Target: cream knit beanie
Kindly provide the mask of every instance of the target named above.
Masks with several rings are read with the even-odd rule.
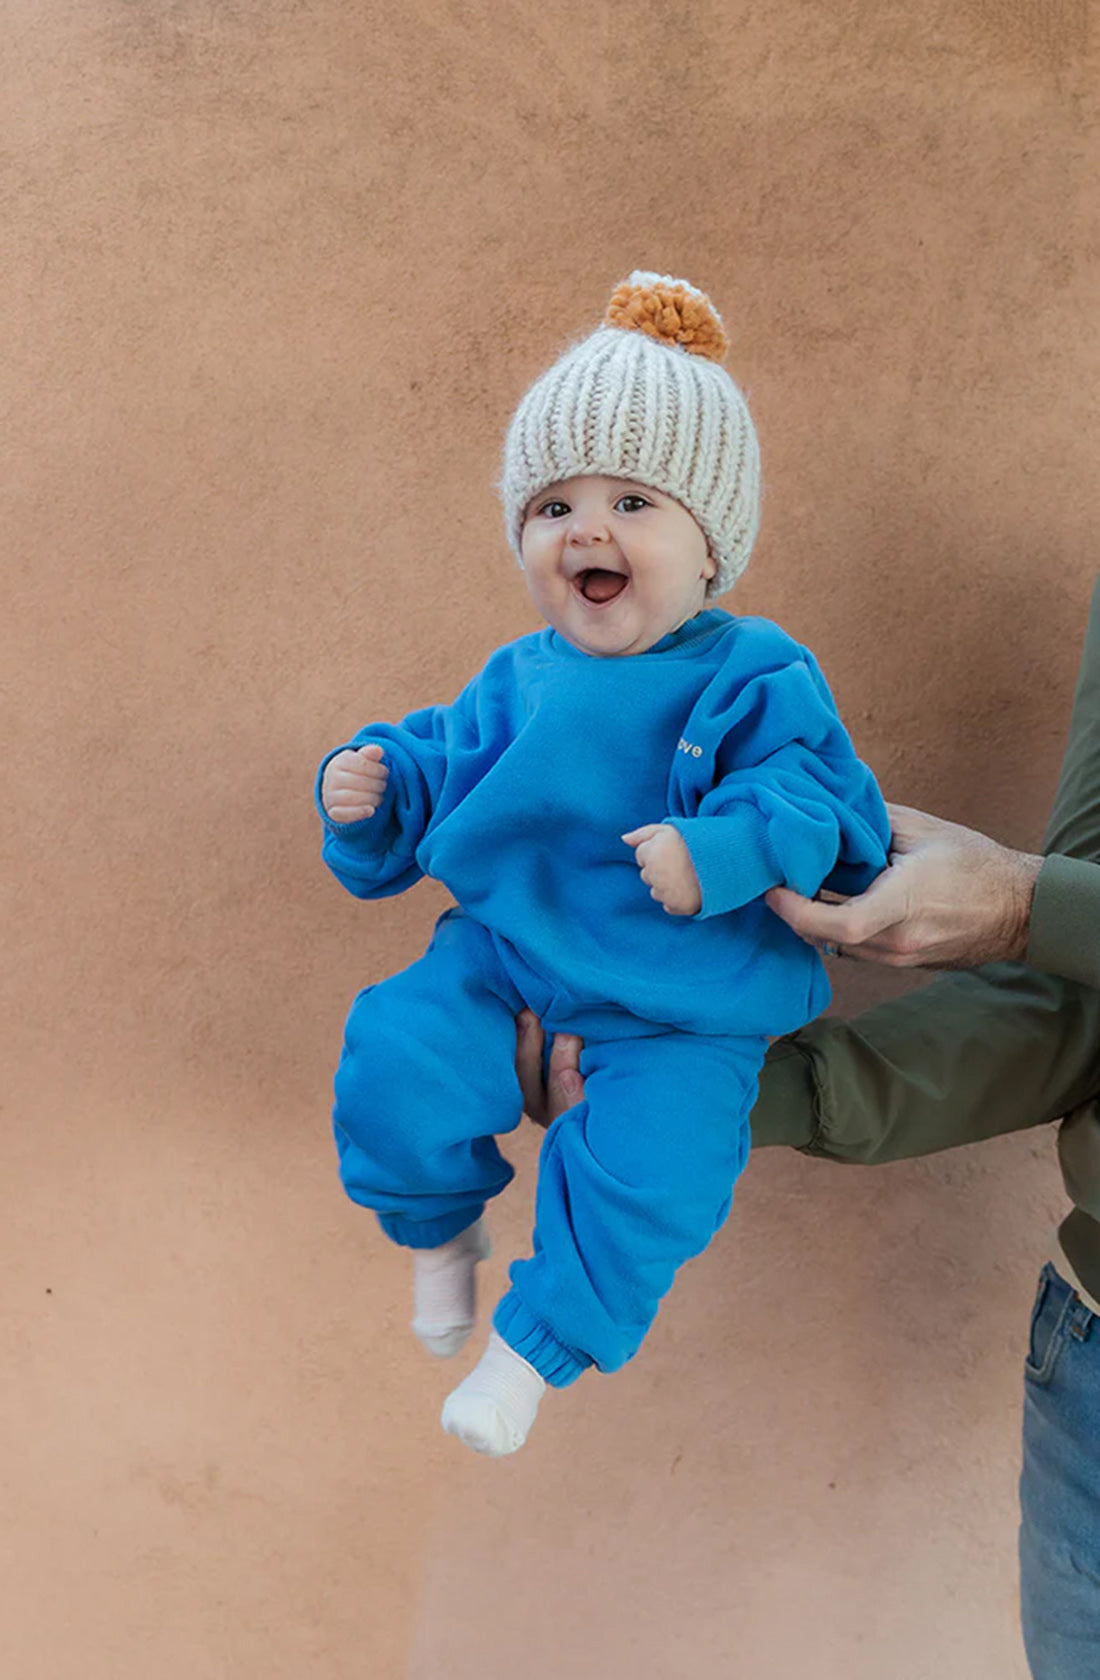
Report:
[[[689,510],[705,534],[718,570],[706,589],[709,600],[728,590],[746,567],[759,525],[759,449],[744,397],[721,365],[728,345],[721,320],[707,296],[685,280],[637,270],[613,292],[602,326],[569,349],[534,384],[521,401],[507,432],[499,491],[503,502],[509,543],[522,564],[520,543],[524,512],[532,497],[554,482],[591,473],[630,478],[668,494]]]

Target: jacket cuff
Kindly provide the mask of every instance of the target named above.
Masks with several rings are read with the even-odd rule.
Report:
[[[804,1150],[815,1141],[820,1126],[818,1094],[811,1057],[792,1038],[782,1038],[770,1044],[760,1078],[758,1099],[750,1115],[752,1149],[782,1144]]]
[[[1100,989],[1100,863],[1054,854],[1045,858],[1036,881],[1032,905],[1026,961],[1036,969]]]

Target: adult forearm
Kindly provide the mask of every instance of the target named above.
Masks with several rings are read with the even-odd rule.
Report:
[[[918,992],[868,1011],[853,1021],[820,1020],[777,1048],[764,1075],[753,1135],[760,1144],[805,1135],[804,1149],[841,1160],[871,1162],[914,1156],[1049,1121],[1066,1113],[1100,1089],[1100,916],[1100,793],[1100,583],[1094,591],[1064,758],[1043,849],[1048,855],[1035,877],[1033,858],[1026,949],[1028,963],[1006,962],[939,977]],[[962,856],[981,868],[987,862],[980,845],[969,844]]]
[[[1094,591],[1077,680],[1068,737],[1051,814],[1042,845],[1047,858],[1037,879],[1032,908],[1027,957],[1034,966],[1100,987],[1100,864],[1094,861],[1100,857],[1100,581]]]
[[[752,1119],[754,1144],[790,1142],[812,1154],[848,1162],[867,1164],[927,1154],[1054,1120],[1100,1087],[1100,992],[1017,964],[998,964],[971,972],[940,976],[918,992],[880,1005],[852,1020],[822,1019],[773,1047],[762,1076],[760,1097]]]

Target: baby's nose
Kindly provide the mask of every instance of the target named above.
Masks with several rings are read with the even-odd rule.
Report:
[[[570,542],[578,546],[586,546],[593,543],[607,540],[607,532],[606,525],[590,517],[586,518],[577,517],[570,530],[569,538]]]

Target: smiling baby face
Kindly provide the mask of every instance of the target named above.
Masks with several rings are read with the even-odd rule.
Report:
[[[580,650],[601,658],[643,653],[703,607],[708,583],[717,570],[703,532],[692,515],[672,497],[631,480],[600,475],[586,475],[554,483],[532,498],[525,511],[521,542],[524,571],[530,593],[543,618]]]

